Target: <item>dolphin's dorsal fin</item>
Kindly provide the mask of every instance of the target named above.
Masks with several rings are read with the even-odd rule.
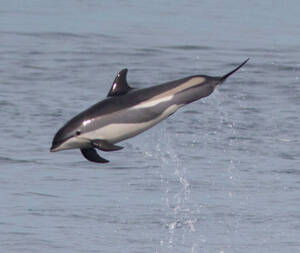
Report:
[[[126,79],[128,70],[126,69],[124,69],[120,71],[116,77],[108,94],[107,97],[110,97],[123,95],[127,93],[132,89],[128,84]]]

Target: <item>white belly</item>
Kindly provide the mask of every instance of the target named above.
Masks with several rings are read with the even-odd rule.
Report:
[[[116,143],[129,138],[141,133],[150,128],[158,123],[162,120],[169,116],[184,105],[172,105],[165,110],[160,116],[149,121],[140,123],[113,123],[106,126],[100,128],[94,131],[84,134],[84,137],[90,139],[103,139],[108,141],[112,143]]]

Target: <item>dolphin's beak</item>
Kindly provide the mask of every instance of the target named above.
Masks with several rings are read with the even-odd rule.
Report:
[[[73,137],[75,136],[73,135],[66,135],[62,130],[65,128],[61,128],[55,135],[53,139],[51,149],[50,147],[50,152],[55,152],[66,149],[63,144]]]
[[[50,147],[50,152],[55,152],[59,151],[59,145],[61,144],[52,144],[51,149]]]
[[[81,138],[77,138],[70,141],[68,141],[74,137],[75,136],[70,136],[66,138],[62,139],[59,138],[59,135],[58,135],[54,137],[51,148],[50,147],[50,152],[55,152],[70,149],[83,148],[90,147],[90,141],[89,139]]]
[[[59,135],[56,135],[53,140],[51,148],[50,147],[50,152],[56,152],[62,150],[62,147],[61,147],[64,142],[70,138],[62,139],[61,138],[60,140]]]

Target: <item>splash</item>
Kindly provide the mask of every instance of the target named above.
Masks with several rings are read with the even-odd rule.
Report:
[[[169,134],[164,134],[163,140],[158,142],[156,146],[156,157],[160,164],[160,170],[158,171],[163,191],[161,199],[164,204],[163,208],[164,212],[162,220],[162,223],[165,228],[166,233],[161,237],[160,244],[160,251],[156,252],[174,252],[184,248],[186,252],[197,252],[196,250],[198,246],[197,243],[191,243],[191,242],[195,236],[197,220],[192,213],[193,212],[193,208],[189,202],[192,189],[188,177],[188,167],[184,165],[184,162],[179,157],[180,155],[178,151],[176,142],[180,137]]]

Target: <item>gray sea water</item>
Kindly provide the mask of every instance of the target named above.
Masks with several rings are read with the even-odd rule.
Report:
[[[0,252],[68,252],[147,253],[186,252],[190,253],[265,252],[300,252],[300,145],[299,141],[300,117],[300,5],[297,0],[283,1],[234,1],[205,0],[197,1],[98,1],[94,0],[50,1],[0,0],[0,164]],[[247,58],[251,60],[212,95],[183,108],[165,121],[139,136],[121,143],[125,148],[121,151],[102,154],[112,162],[104,165],[90,163],[83,158],[78,149],[50,154],[49,150],[54,133],[70,118],[105,97],[116,74],[124,67],[129,69],[128,78],[130,85],[143,88],[195,74],[223,75]]]

